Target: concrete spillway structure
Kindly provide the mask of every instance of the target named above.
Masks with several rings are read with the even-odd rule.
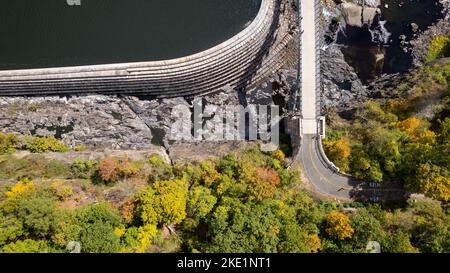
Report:
[[[161,97],[190,96],[210,93],[226,86],[233,88],[238,88],[250,85],[268,74],[272,73],[280,67],[284,49],[293,36],[288,32],[279,35],[278,31],[280,24],[280,8],[283,0],[262,0],[260,9],[256,17],[249,26],[232,38],[208,50],[192,55],[171,60],[147,62],[53,68],[0,71],[0,96],[86,94],[90,93],[113,94],[128,94]]]

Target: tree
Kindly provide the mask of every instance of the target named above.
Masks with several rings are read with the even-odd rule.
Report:
[[[355,248],[364,249],[369,241],[384,242],[386,235],[381,224],[379,220],[372,215],[369,210],[365,209],[361,209],[351,217],[351,225],[354,230],[354,235],[353,233],[352,239]]]
[[[21,236],[24,235],[23,224],[21,220],[11,215],[9,216],[2,216],[0,213],[0,246],[12,241],[16,238]]]
[[[410,239],[411,235],[401,230],[397,230],[393,232],[386,238],[386,242],[382,245],[382,252],[397,253],[419,253],[418,249],[413,246],[412,245]]]
[[[115,233],[115,228],[121,226],[121,220],[118,214],[106,203],[99,203],[86,206],[79,208],[76,216],[78,224],[81,228],[78,239],[81,245],[82,252],[87,253],[109,253],[118,251],[120,247],[120,239]]]
[[[45,253],[52,252],[52,251],[45,241],[37,241],[29,239],[24,239],[26,240],[20,240],[9,244],[3,247],[0,252],[7,253]]]
[[[23,222],[23,228],[29,233],[34,236],[38,238],[44,238],[51,234],[56,216],[57,210],[56,204],[55,200],[53,200],[44,196],[39,195],[34,198],[23,200],[19,206],[17,211],[17,215]]]
[[[351,151],[349,141],[346,139],[338,139],[340,140],[329,141],[331,140],[324,141],[324,148],[327,155],[330,159],[332,161],[338,165],[343,171],[348,171],[349,168],[348,163],[349,158],[351,154]]]
[[[80,234],[82,230],[79,219],[77,217],[78,210],[68,209],[61,209],[56,212],[54,221],[53,221],[51,237],[50,238],[52,243],[56,246],[62,249],[66,248],[69,242],[74,241],[78,241]]]
[[[158,231],[156,225],[151,224],[147,224],[140,227],[135,227],[135,226],[128,228],[122,237],[122,242],[127,248],[133,252],[142,253],[150,246],[153,241],[158,235]]]
[[[279,245],[279,252],[284,253],[311,253],[316,252],[320,249],[321,243],[320,239],[317,234],[308,234],[307,230],[297,224],[293,223],[289,223],[283,227],[283,232],[282,230],[283,237]]]
[[[408,134],[408,136],[412,137],[413,138],[417,138],[419,135],[420,134],[419,130],[421,126],[421,120],[415,117],[412,117],[405,120],[401,121],[397,123],[397,127]]]
[[[263,200],[263,199],[272,197],[275,192],[280,184],[280,178],[278,174],[275,170],[268,168],[263,168],[259,167],[254,170],[254,175],[249,179],[250,185],[249,190],[252,195],[258,200]]]
[[[211,187],[220,176],[220,174],[216,169],[216,167],[213,162],[207,161],[203,161],[198,163],[194,167],[191,174],[190,179],[191,180],[193,185],[201,185],[207,187]]]
[[[423,192],[429,196],[439,200],[446,201],[450,200],[450,172],[446,168],[426,163],[428,164],[421,164],[417,171],[417,184],[421,192]]]
[[[205,187],[201,186],[195,186],[197,187],[192,187],[189,191],[188,207],[189,215],[196,218],[203,218],[207,216],[214,207],[218,199],[212,194],[211,190]]]
[[[426,62],[430,62],[438,58],[450,55],[450,36],[437,36],[430,43],[426,57]]]
[[[281,223],[274,211],[276,210],[270,203],[249,201],[243,204],[239,199],[224,197],[220,205],[216,207],[211,216],[208,227],[208,242],[205,246],[205,251],[210,252],[230,252],[234,253],[257,252],[277,252],[280,237]]]
[[[326,230],[327,234],[331,237],[340,240],[342,240],[353,237],[354,230],[351,226],[349,217],[346,215],[337,211],[332,211],[326,215],[326,223],[327,227]]]
[[[412,214],[414,225],[411,231],[411,242],[418,247],[421,252],[429,252],[433,253],[450,252],[450,218],[448,212],[444,210],[439,202],[430,198],[426,198],[422,199],[412,199],[408,200],[408,210]]]
[[[174,180],[162,181],[155,182],[153,186],[146,188],[138,197],[136,211],[141,220],[145,224],[169,224],[173,223],[178,224],[186,217],[186,210],[188,186],[185,179],[178,179]]]

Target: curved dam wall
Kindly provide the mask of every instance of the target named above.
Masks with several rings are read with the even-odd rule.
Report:
[[[283,50],[292,38],[292,32],[279,33],[280,19],[280,11],[284,0],[263,0],[259,11],[253,22],[244,30],[230,39],[208,50],[192,55],[175,59],[163,61],[101,65],[55,68],[0,71],[0,96],[23,96],[85,94],[97,93],[104,94],[128,94],[161,97],[190,96],[211,93],[224,87],[241,88],[255,83],[263,77],[275,71],[280,67],[283,56]]]

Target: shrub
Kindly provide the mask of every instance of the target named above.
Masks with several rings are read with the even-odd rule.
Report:
[[[28,191],[34,189],[34,184],[29,179],[25,178],[24,178],[13,186],[10,190],[5,193],[6,197],[12,197],[23,192]]]
[[[112,157],[107,157],[100,160],[98,168],[98,172],[101,180],[104,182],[108,183],[117,182],[119,178],[120,167],[119,164],[118,160]]]
[[[63,181],[54,181],[50,186],[50,188],[54,194],[58,197],[59,200],[63,201],[74,194],[72,187],[69,185],[65,185]]]
[[[432,61],[441,57],[444,57],[450,55],[450,36],[446,37],[447,36],[439,36],[435,38],[434,38],[431,43],[428,49],[426,60],[428,62]]]
[[[132,162],[128,159],[128,156],[125,156],[125,158],[119,160],[119,164],[118,168],[119,174],[121,177],[128,177],[136,174],[140,169],[140,167]]]
[[[25,148],[31,152],[33,153],[56,152],[66,152],[69,150],[68,147],[54,137],[52,136],[49,136],[45,137],[29,137],[25,139]]]
[[[74,178],[87,179],[91,177],[94,174],[97,167],[98,163],[96,160],[88,159],[83,159],[79,158],[74,160],[70,167],[71,172]]]
[[[79,152],[86,151],[88,149],[87,146],[83,145],[78,145],[74,147],[74,151]]]
[[[15,134],[9,133],[8,134],[0,133],[0,153],[11,153],[15,151],[17,147],[18,141],[18,140]]]
[[[149,177],[149,183],[153,183],[157,181],[166,180],[173,178],[173,170],[171,165],[166,162],[158,155],[151,155],[148,160],[150,164],[152,169],[152,173]]]

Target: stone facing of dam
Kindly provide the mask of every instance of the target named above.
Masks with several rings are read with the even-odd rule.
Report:
[[[288,1],[282,0],[263,0],[259,11],[253,22],[244,30],[225,42],[205,51],[186,57],[163,61],[101,65],[55,68],[0,71],[0,96],[24,96],[86,94],[98,93],[103,94],[127,94],[149,96],[161,98],[167,97],[190,96],[205,94],[213,92],[225,87],[237,89],[251,85],[267,75],[272,73],[282,66],[286,47],[292,39],[294,33],[290,25],[282,15],[286,9]]]

